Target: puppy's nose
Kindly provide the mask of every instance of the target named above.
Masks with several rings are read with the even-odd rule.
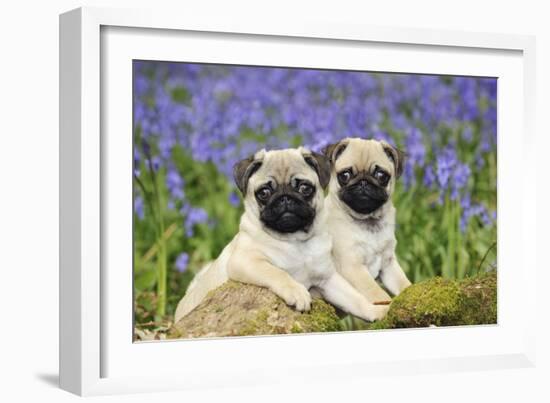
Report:
[[[360,186],[362,190],[366,190],[366,188],[367,188],[369,184],[367,180],[366,179],[362,179],[360,182]]]
[[[285,195],[284,197],[283,195],[279,201],[279,204],[286,207],[290,206],[291,202],[292,202],[291,198]]]

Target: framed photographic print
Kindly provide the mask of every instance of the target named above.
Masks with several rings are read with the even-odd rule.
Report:
[[[524,36],[380,28],[312,22],[278,24],[261,21],[214,21],[154,12],[85,8],[61,15],[60,266],[60,381],[63,388],[82,395],[268,383],[272,374],[285,381],[297,374],[314,379],[335,379],[349,373],[430,371],[530,366],[533,358],[531,309],[534,304],[534,244],[526,241],[535,224],[533,204],[516,186],[530,187],[535,179],[517,168],[532,155],[531,98],[533,91],[533,39]]]

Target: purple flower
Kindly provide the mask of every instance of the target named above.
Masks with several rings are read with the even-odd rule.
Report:
[[[379,140],[380,141],[384,141],[393,146],[395,146],[395,142],[394,141],[386,132],[380,131],[376,131],[374,135],[373,134],[373,139]]]
[[[435,182],[436,181],[436,177],[434,173],[433,166],[429,165],[425,168],[423,182],[426,187],[431,188]]]
[[[142,139],[142,150],[146,158],[150,158],[151,156],[151,148],[148,142],[144,139]]]
[[[184,227],[186,231],[186,235],[191,238],[194,234],[194,226],[198,224],[202,224],[207,223],[208,219],[208,214],[204,209],[191,206],[190,204],[185,204],[180,211],[185,217],[184,223]]]
[[[185,195],[184,188],[184,181],[176,170],[172,168],[167,170],[166,179],[166,185],[169,191],[172,198],[176,200],[180,200],[184,199]]]
[[[453,174],[453,180],[451,188],[451,200],[457,200],[459,191],[464,188],[467,184],[471,173],[469,166],[465,164],[460,163],[456,165]]]
[[[488,226],[496,221],[496,212],[490,213],[487,208],[483,205],[479,203],[472,203],[471,200],[470,195],[465,195],[460,202],[462,213],[460,220],[460,228],[463,233],[466,229],[468,224],[473,217],[478,217],[483,225]]]
[[[207,221],[208,217],[208,215],[204,209],[200,208],[197,208],[191,207],[187,215],[187,219],[186,223],[189,225],[193,225],[203,223]]]
[[[237,193],[233,191],[234,192],[231,192],[228,199],[231,205],[235,206],[233,207],[238,207],[240,204],[240,198]]]
[[[443,189],[446,189],[448,185],[456,163],[457,163],[457,159],[456,154],[452,148],[447,148],[438,154],[436,161],[436,175],[439,186]]]
[[[184,273],[187,269],[189,261],[189,256],[187,253],[183,252],[177,258],[175,262],[175,266],[177,270],[181,273]]]
[[[158,171],[161,165],[161,161],[159,157],[155,156],[151,159],[151,167],[154,171]]]
[[[416,128],[409,130],[405,143],[407,154],[407,158],[405,161],[404,174],[403,176],[406,188],[415,184],[414,169],[417,166],[422,167],[425,161],[426,151],[423,141],[421,131]]]
[[[423,137],[421,131],[416,128],[410,130],[406,140],[406,147],[408,160],[415,166],[422,166],[424,163],[426,154],[426,150],[423,141]]]
[[[143,220],[145,215],[144,210],[144,205],[143,198],[140,196],[135,196],[134,201],[134,211],[140,220]]]
[[[193,207],[185,202],[185,182],[171,162],[176,150],[185,152],[195,161],[215,164],[223,175],[232,181],[232,166],[234,162],[253,153],[260,147],[273,149],[302,144],[316,150],[347,136],[382,139],[392,144],[403,144],[408,156],[404,167],[403,182],[406,187],[413,186],[419,178],[427,188],[438,188],[441,202],[449,195],[454,200],[462,200],[477,187],[469,180],[472,170],[485,169],[486,154],[495,152],[497,136],[497,79],[469,77],[444,77],[439,76],[258,67],[136,61],[134,65],[134,121],[136,137],[134,164],[136,176],[141,164],[151,161],[154,169],[166,173],[166,187],[169,193],[168,205],[174,208],[184,205],[180,212],[184,221],[186,234],[192,237],[195,225],[212,222],[204,210]],[[488,210],[484,215],[474,202],[467,211],[463,210],[464,226],[474,216],[481,223],[495,222]],[[458,147],[466,143],[473,154],[466,163]],[[237,194],[231,193],[228,202],[237,208],[241,202]]]

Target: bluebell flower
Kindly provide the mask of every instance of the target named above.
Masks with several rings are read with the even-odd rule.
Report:
[[[473,170],[485,165],[486,155],[495,151],[497,138],[497,79],[470,77],[442,77],[431,75],[388,74],[377,73],[238,66],[222,66],[185,63],[166,63],[135,61],[134,66],[134,123],[140,137],[134,150],[134,169],[139,169],[143,159],[151,159],[155,170],[164,169],[172,208],[185,201],[184,184],[171,165],[172,152],[175,146],[187,151],[195,161],[214,162],[222,174],[232,180],[232,163],[253,153],[261,146],[272,148],[288,147],[295,139],[316,150],[347,136],[372,137],[402,144],[409,157],[405,163],[403,183],[411,187],[420,176],[425,187],[432,188],[438,185],[440,202],[447,196],[460,200],[468,194],[468,178]],[[200,221],[209,222],[205,213],[192,211],[190,206],[182,213],[188,235],[193,233],[195,224]],[[457,136],[477,148],[469,166],[456,155]],[[486,217],[474,203],[463,215],[467,223],[475,215],[481,222],[495,222],[488,210]],[[229,195],[229,202],[237,207],[240,202],[236,195]],[[252,138],[242,138],[243,129],[252,134]]]
[[[471,219],[478,216],[482,224],[486,226],[491,225],[496,219],[496,212],[490,213],[487,208],[483,205],[479,203],[472,203],[471,199],[469,194],[465,194],[462,198],[460,202],[462,213],[460,220],[460,228],[463,233],[466,230],[467,226]]]
[[[173,199],[177,200],[181,200],[185,198],[184,185],[184,181],[179,174],[173,167],[168,169],[166,176],[166,185],[170,194]]]
[[[142,139],[142,150],[146,158],[150,158],[151,156],[151,148],[149,144],[149,142],[144,139]]]
[[[456,200],[459,195],[459,191],[467,185],[471,172],[470,168],[467,164],[459,163],[455,167],[453,173],[453,179],[451,187],[451,200]]]
[[[373,139],[381,141],[384,141],[393,146],[395,146],[395,141],[389,136],[387,132],[383,131],[377,130],[372,137]]]
[[[207,221],[208,217],[208,215],[204,209],[200,208],[191,208],[188,213],[186,222],[193,225],[203,223]]]
[[[158,171],[162,164],[162,163],[161,159],[157,156],[153,156],[155,157],[152,157],[151,162],[152,169],[155,171]]]
[[[457,159],[455,151],[451,148],[447,148],[439,153],[436,159],[436,177],[438,181],[439,186],[443,190],[447,188],[456,163],[457,163]]]
[[[436,177],[434,173],[433,166],[429,165],[425,168],[424,172],[423,183],[426,187],[431,188],[434,184],[436,180]]]
[[[426,150],[423,141],[421,132],[418,128],[409,129],[405,144],[405,148],[407,151],[407,159],[406,157],[403,176],[405,185],[407,188],[415,184],[414,167],[423,167],[425,162]]]
[[[184,228],[188,237],[192,237],[194,234],[194,225],[200,224],[207,223],[208,219],[208,215],[206,211],[199,207],[194,207],[187,203],[183,205],[180,211],[185,217],[184,224]]]
[[[187,253],[183,252],[177,258],[175,262],[175,266],[177,270],[181,273],[183,273],[187,270],[189,261],[189,256]]]
[[[143,220],[145,215],[143,198],[140,196],[135,196],[134,199],[134,211],[140,220]]]
[[[237,207],[240,205],[240,198],[237,193],[233,191],[234,192],[231,192],[228,199],[232,206]]]

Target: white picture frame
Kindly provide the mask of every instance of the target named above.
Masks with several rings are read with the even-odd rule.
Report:
[[[535,284],[528,279],[535,278],[535,198],[526,199],[527,192],[510,192],[508,184],[521,183],[524,189],[535,189],[536,174],[523,178],[508,162],[512,156],[528,162],[535,154],[533,123],[535,40],[529,36],[351,25],[312,20],[282,21],[235,19],[215,20],[165,11],[80,8],[60,16],[60,386],[78,395],[88,395],[245,385],[313,379],[331,380],[385,373],[398,374],[533,366],[534,360],[534,328]],[[301,66],[365,68],[362,52],[378,56],[367,63],[371,70],[397,71],[396,63],[405,55],[420,54],[424,58],[408,57],[401,71],[456,74],[468,72],[499,77],[505,95],[499,89],[499,228],[499,325],[442,329],[426,329],[271,337],[233,338],[229,340],[193,340],[132,344],[129,312],[132,308],[128,295],[128,271],[105,270],[117,262],[126,269],[131,263],[123,252],[131,234],[131,204],[125,201],[124,170],[131,166],[131,132],[127,133],[128,97],[127,61],[137,57],[180,61],[183,52],[193,53],[193,61],[269,64],[278,56],[282,66],[294,62]],[[310,60],[301,59],[294,46],[304,49],[321,46],[339,54],[338,62],[325,61],[312,50]],[[136,369],[133,360],[155,364],[155,370]],[[363,345],[365,354],[353,354],[353,347]],[[416,351],[406,350],[409,344],[424,346]],[[257,46],[251,56],[244,53],[249,46]],[[219,44],[232,43],[225,54]],[[511,302],[512,290],[522,305]],[[457,64],[457,60],[468,60],[467,66]],[[176,45],[186,40],[186,50]],[[139,47],[131,43],[139,35]],[[113,154],[121,157],[113,164]]]

